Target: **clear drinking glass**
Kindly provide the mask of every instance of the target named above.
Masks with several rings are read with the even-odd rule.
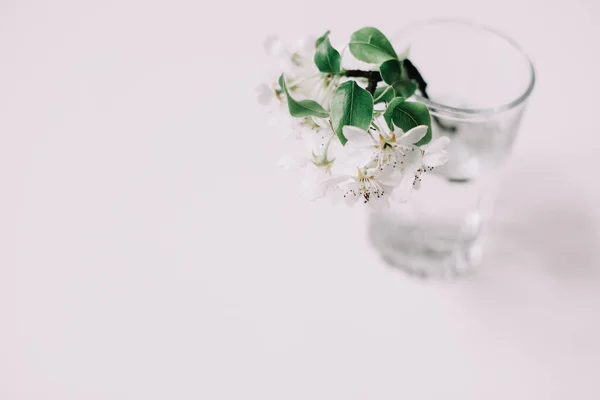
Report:
[[[482,248],[484,223],[490,216],[497,184],[496,173],[511,150],[527,100],[534,86],[535,76],[534,69],[529,59],[516,43],[502,34],[483,26],[468,22],[453,20],[433,20],[416,23],[398,32],[392,39],[395,49],[403,49],[410,45],[410,59],[426,80],[429,99],[415,94],[416,100],[424,103],[430,108],[434,138],[443,135],[450,137],[449,162],[444,166],[424,174],[421,189],[414,192],[406,204],[395,205],[389,210],[370,214],[369,237],[387,263],[416,275],[446,277],[471,271],[479,262]]]

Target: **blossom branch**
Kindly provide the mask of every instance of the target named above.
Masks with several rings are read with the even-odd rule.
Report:
[[[346,70],[341,73],[343,76],[357,78],[367,78],[370,82],[370,80],[374,80],[376,82],[382,81],[382,79],[381,75],[379,71],[374,71],[354,70]]]
[[[379,71],[350,70],[342,71],[342,76],[357,78],[365,78],[369,81],[366,90],[370,92],[373,96],[378,82],[384,81],[383,80]],[[427,92],[427,84],[426,82],[418,70],[410,60],[406,59],[402,62],[409,78],[415,81],[420,91],[424,98],[429,99],[430,98]],[[436,116],[432,116],[434,120],[442,130],[450,132],[455,132],[457,128],[453,125],[448,125],[443,122]]]

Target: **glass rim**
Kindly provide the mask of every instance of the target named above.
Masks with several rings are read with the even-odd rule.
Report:
[[[529,71],[529,83],[526,89],[518,96],[513,100],[507,103],[492,107],[482,108],[464,108],[448,106],[426,98],[416,93],[414,94],[414,98],[428,107],[432,114],[460,119],[482,116],[487,116],[504,112],[512,109],[523,103],[531,94],[535,85],[535,69],[530,58],[517,42],[502,32],[483,24],[478,23],[467,19],[441,18],[435,18],[420,20],[407,25],[396,33],[395,36],[399,36],[402,32],[413,30],[424,26],[436,24],[450,24],[477,29],[486,32],[499,38],[507,43],[524,57],[527,63]]]

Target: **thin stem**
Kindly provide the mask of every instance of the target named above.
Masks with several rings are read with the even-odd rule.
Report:
[[[368,82],[366,89],[372,95],[374,95],[378,82],[382,81],[381,74],[377,71],[373,71],[351,70],[347,70],[342,72],[342,74],[348,77],[365,78],[369,81]]]
[[[369,79],[368,82],[366,89],[373,97],[378,83],[378,81],[374,79]]]
[[[344,76],[349,77],[362,78],[366,78],[370,80],[376,80],[376,82],[382,81],[381,74],[377,71],[352,70],[346,70],[341,73]]]

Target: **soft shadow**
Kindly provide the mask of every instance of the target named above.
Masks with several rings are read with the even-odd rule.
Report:
[[[444,290],[445,296],[473,347],[468,347],[483,361],[495,366],[498,359],[505,359],[507,372],[516,364],[532,362],[527,368],[530,373],[564,377],[573,386],[590,385],[584,375],[596,370],[600,354],[600,346],[597,339],[600,334],[600,239],[598,228],[598,215],[593,212],[595,204],[594,194],[586,191],[586,181],[566,175],[566,171],[547,164],[510,169],[502,184],[494,215],[489,225],[488,240],[480,269],[472,276]],[[574,370],[569,365],[578,365],[580,369]]]
[[[459,276],[458,281],[484,282],[488,280],[517,279],[524,274],[540,274],[546,277],[579,281],[600,280],[600,241],[599,216],[592,211],[596,205],[582,180],[576,181],[572,177],[548,162],[543,164],[512,166],[499,184],[499,193],[492,219],[486,226],[486,240],[481,267],[469,272],[468,276]],[[386,263],[416,277],[438,279],[437,273],[424,271],[428,263],[409,269],[395,258],[406,253],[412,264],[417,260],[408,251],[414,244],[400,228],[402,224],[389,223],[394,214],[382,214],[370,218],[369,237],[372,244]],[[401,238],[390,244],[388,238]],[[386,254],[391,254],[395,259],[387,259]],[[441,255],[446,257],[447,252],[441,251]],[[417,248],[416,253],[424,250]],[[428,248],[432,247],[429,239]]]
[[[548,166],[525,169],[503,181],[494,216],[490,224],[488,246],[482,263],[492,268],[506,268],[518,270],[530,269],[543,271],[560,278],[577,279],[600,278],[600,245],[596,217],[592,212],[593,200],[586,193],[586,189],[560,171]]]

